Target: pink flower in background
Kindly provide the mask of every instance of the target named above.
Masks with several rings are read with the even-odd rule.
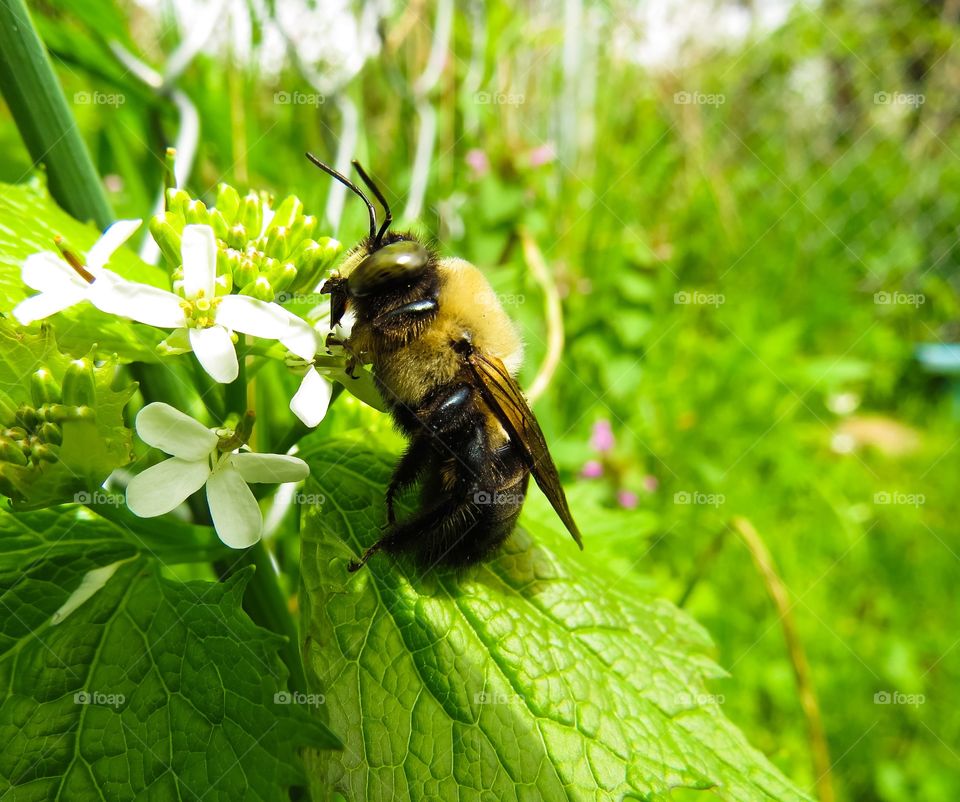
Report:
[[[468,151],[465,157],[465,162],[471,169],[475,178],[481,177],[488,173],[490,168],[490,163],[487,154],[481,149],[474,148]]]
[[[617,495],[617,500],[620,506],[626,509],[633,509],[637,507],[639,500],[637,495],[631,491],[622,488]]]
[[[603,466],[598,460],[588,460],[583,466],[581,473],[581,477],[592,479],[601,477],[603,474]]]
[[[655,476],[648,474],[642,479],[643,488],[648,492],[655,492],[659,486],[659,480]]]
[[[610,422],[606,420],[599,420],[594,424],[590,440],[590,444],[593,449],[601,454],[609,452],[615,447],[615,441]]]
[[[535,148],[529,153],[528,158],[529,165],[535,168],[549,163],[554,161],[556,157],[556,151],[554,145],[548,142]]]

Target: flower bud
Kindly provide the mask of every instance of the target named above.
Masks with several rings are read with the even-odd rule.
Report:
[[[0,462],[0,493],[11,498],[20,498],[21,494],[17,488],[15,483],[7,473],[12,472],[11,467]]]
[[[181,236],[171,221],[174,216],[166,212],[162,217],[158,215],[152,218],[149,225],[150,231],[165,258],[171,265],[176,266],[181,263]]]
[[[21,404],[18,409],[16,415],[16,422],[19,427],[27,431],[31,431],[36,427],[40,420],[36,409],[25,404]]]
[[[217,238],[225,242],[228,238],[229,234],[229,225],[223,215],[218,210],[214,209],[209,212],[210,223]]]
[[[210,215],[204,203],[201,200],[191,199],[187,205],[185,212],[185,219],[188,224],[211,225]]]
[[[227,183],[220,183],[217,188],[217,192],[215,208],[219,211],[227,223],[231,225],[235,222],[240,206],[240,199],[238,191]]]
[[[289,251],[289,236],[287,227],[280,226],[278,227],[271,227],[267,235],[267,239],[265,247],[265,253],[269,256],[278,260],[283,260],[287,255]]]
[[[270,282],[264,275],[260,275],[252,282],[243,287],[240,291],[240,295],[245,295],[268,302],[273,301],[275,296],[274,290]]]
[[[61,398],[61,389],[48,368],[41,368],[32,374],[31,379],[31,395],[34,406],[39,406],[45,403],[52,403],[59,402]]]
[[[31,447],[31,456],[34,461],[55,462],[59,459],[60,449],[58,445],[52,444],[39,444]]]
[[[263,217],[261,203],[260,199],[256,193],[250,192],[243,198],[240,208],[239,222],[243,225],[250,237],[255,237],[259,236],[263,225]]]
[[[8,438],[0,436],[0,461],[20,466],[26,466],[28,461],[21,444]]]
[[[222,296],[230,294],[233,286],[232,274],[228,272],[222,275],[218,275],[215,279],[215,296]]]
[[[265,233],[269,233],[273,230],[280,227],[289,228],[294,222],[297,217],[302,216],[303,210],[303,205],[299,198],[294,195],[290,195],[284,199],[276,209],[273,217]]]
[[[26,430],[18,426],[3,429],[0,435],[7,438],[18,442],[25,441],[28,436]]]
[[[38,435],[44,443],[58,445],[62,445],[62,432],[60,428],[57,424],[50,422],[46,422],[41,424],[38,430]]]
[[[67,422],[93,422],[96,418],[96,413],[93,407],[85,405],[47,404],[41,409],[43,420],[59,424]]]
[[[244,255],[238,253],[236,261],[233,267],[233,285],[237,287],[244,287],[256,280],[259,274],[256,266],[250,258]]]
[[[244,249],[247,241],[247,230],[242,224],[238,223],[231,226],[227,233],[226,241],[229,247],[241,251]]]
[[[297,267],[288,261],[277,265],[266,274],[266,277],[274,291],[275,295],[286,291],[292,286],[297,277]]]
[[[96,389],[93,364],[89,358],[74,359],[68,365],[63,378],[63,392],[62,397],[65,404],[74,406],[83,405],[94,405],[96,400]]]
[[[289,227],[289,236],[292,246],[295,246],[302,242],[311,238],[318,224],[318,217],[311,215],[302,215],[297,217]]]
[[[183,189],[168,189],[165,194],[166,200],[166,211],[170,213],[175,217],[179,219],[181,228],[186,214],[187,207],[191,200],[189,195]]]

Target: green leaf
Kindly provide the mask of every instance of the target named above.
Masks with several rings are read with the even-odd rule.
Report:
[[[714,797],[733,802],[805,800],[720,712],[719,698],[710,695],[704,681],[724,675],[703,653],[711,646],[702,628],[668,602],[623,593],[614,578],[574,549],[565,535],[533,532],[529,524],[514,535],[498,559],[464,576],[436,569],[423,573],[378,555],[358,574],[347,573],[347,562],[379,537],[384,516],[383,494],[394,460],[356,440],[341,439],[315,445],[301,455],[311,463],[315,479],[307,490],[325,502],[305,512],[302,561],[305,657],[309,678],[326,697],[330,726],[346,737],[343,753],[313,753],[307,764],[315,800],[339,791],[350,800],[489,799],[670,799],[673,788],[712,790]],[[582,526],[589,553],[591,526]]]
[[[53,202],[40,181],[35,180],[27,184],[9,185],[0,182],[0,312],[9,313],[20,301],[34,293],[21,281],[21,265],[29,254],[43,250],[59,253],[53,240],[58,234],[75,250],[85,254],[101,234],[94,226],[80,223],[68,215]],[[164,332],[102,313],[86,302],[53,317],[61,346],[70,353],[85,354],[93,343],[98,343],[100,353],[108,356],[116,353],[123,361],[158,361],[154,347],[166,336]],[[142,261],[129,248],[120,248],[111,258],[108,267],[125,278],[167,289],[171,286],[165,272]]]
[[[74,507],[15,515],[0,512],[0,737],[0,795],[19,800],[62,799],[132,799],[288,800],[286,787],[304,781],[296,750],[303,745],[325,749],[339,744],[307,703],[321,701],[284,695],[286,671],[277,654],[283,639],[254,625],[241,608],[241,597],[252,572],[241,572],[226,582],[176,581],[161,576],[160,563],[133,543],[137,537]],[[100,580],[67,616],[55,616],[93,569]]]
[[[93,413],[91,417],[65,420],[58,425],[63,434],[57,461],[33,463],[23,466],[7,463],[3,465],[3,476],[7,481],[0,491],[11,496],[18,508],[34,508],[76,499],[76,494],[99,488],[114,468],[127,464],[131,460],[132,436],[123,421],[123,409],[135,390],[135,384],[115,390],[116,364],[115,359],[93,369],[94,395],[88,404]],[[20,404],[35,405],[31,391],[31,375],[40,368],[47,368],[58,386],[62,384],[70,359],[59,351],[52,330],[44,325],[37,333],[15,329],[6,321],[0,320],[0,403],[8,410],[17,408]],[[0,425],[11,426],[15,421],[5,419],[9,414],[0,413]]]

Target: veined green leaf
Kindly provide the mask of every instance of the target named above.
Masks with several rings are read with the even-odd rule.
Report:
[[[286,670],[277,654],[283,639],[254,625],[240,606],[249,571],[221,583],[203,581],[179,582],[162,577],[158,560],[136,545],[137,537],[73,507],[16,515],[0,512],[0,744],[0,795],[19,800],[73,799],[132,799],[288,800],[287,786],[303,783],[298,747],[335,747],[338,742],[320,721],[315,709],[324,700],[285,692]],[[53,617],[91,575],[98,581],[65,617]]]
[[[325,694],[330,726],[346,739],[342,753],[313,753],[307,765],[316,800],[338,792],[353,801],[441,799],[671,799],[674,789],[710,790],[716,798],[737,802],[805,800],[725,717],[706,680],[724,675],[704,654],[711,644],[701,627],[667,601],[634,596],[567,542],[527,522],[495,560],[464,576],[436,568],[425,573],[378,555],[358,574],[347,573],[347,562],[379,537],[384,517],[383,493],[394,460],[353,439],[314,444],[301,455],[312,464],[314,478],[306,490],[324,502],[305,511],[302,559],[305,664],[317,691]],[[581,521],[586,547],[590,549],[590,522]]]

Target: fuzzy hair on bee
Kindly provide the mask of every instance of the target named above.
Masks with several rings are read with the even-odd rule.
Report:
[[[370,234],[349,252],[338,273],[320,289],[331,296],[331,326],[336,326],[349,308],[355,317],[348,339],[342,344],[357,364],[370,364],[377,387],[397,427],[408,437],[408,444],[393,473],[386,495],[387,524],[383,535],[348,569],[355,572],[379,551],[412,556],[423,568],[438,565],[466,567],[489,558],[514,530],[532,475],[581,549],[582,537],[573,519],[545,438],[515,379],[524,355],[521,338],[483,273],[464,259],[440,257],[436,248],[413,233],[389,231],[392,218],[386,198],[357,162],[352,163],[365,184],[384,209],[385,217],[378,229],[375,208],[364,192],[344,176],[307,153],[311,161],[363,199],[369,211]],[[419,502],[414,513],[398,521],[394,503],[400,493],[418,486]]]

